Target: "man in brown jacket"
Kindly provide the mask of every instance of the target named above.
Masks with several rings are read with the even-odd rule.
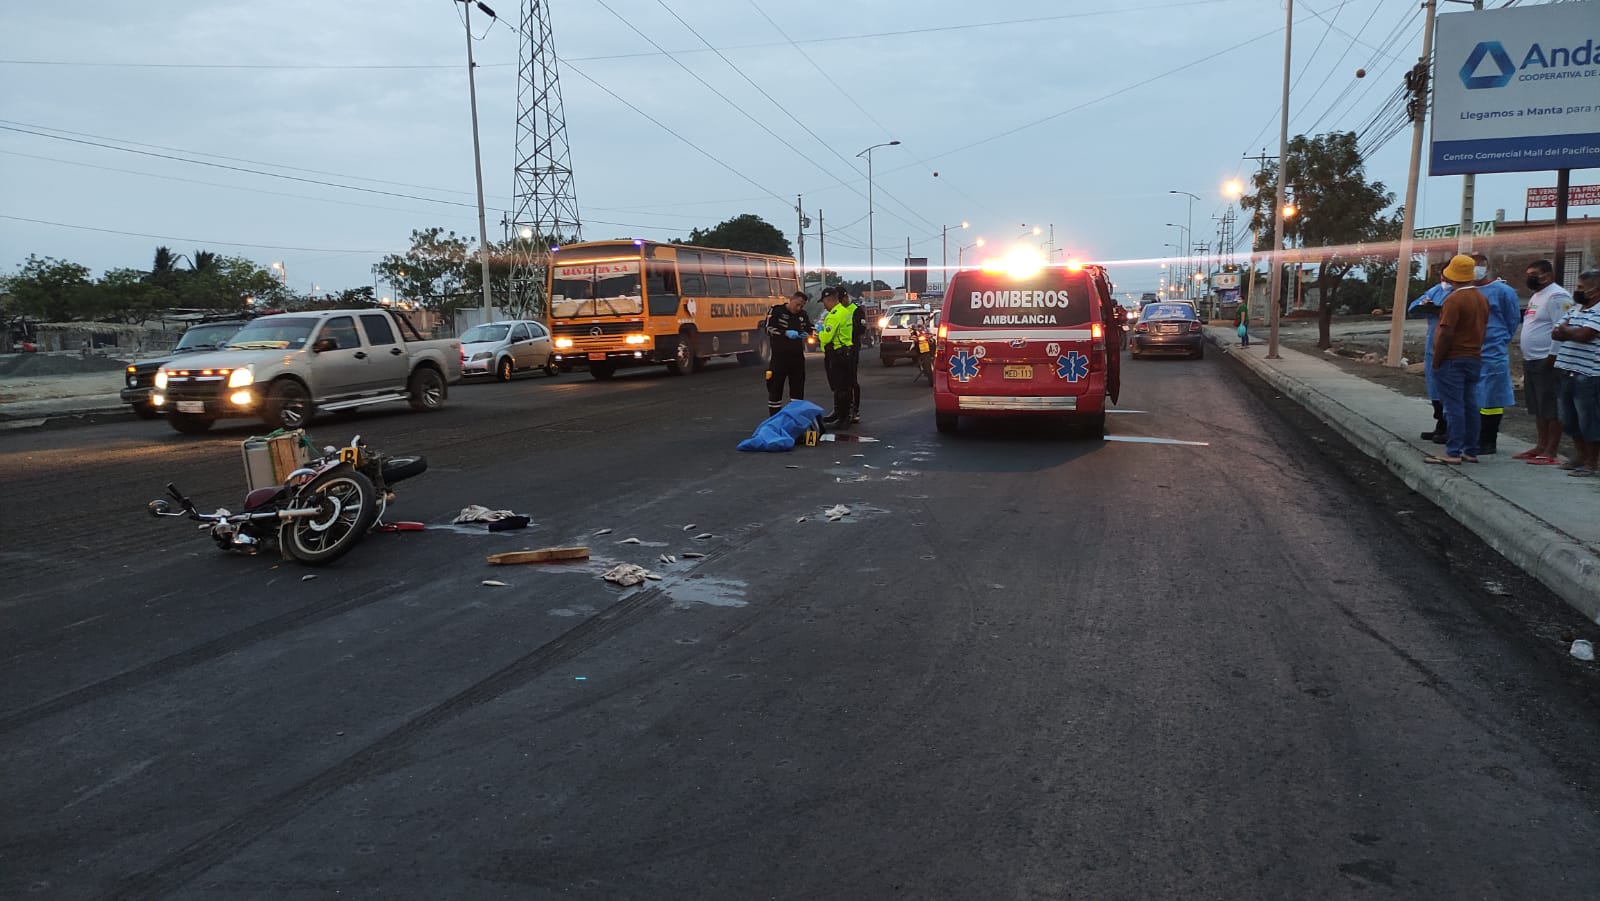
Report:
[[[1476,392],[1482,366],[1481,354],[1489,313],[1489,304],[1484,294],[1475,285],[1475,262],[1470,255],[1455,255],[1441,274],[1451,289],[1442,306],[1434,337],[1432,365],[1447,425],[1445,454],[1425,458],[1428,463],[1451,465],[1478,462],[1480,418]]]

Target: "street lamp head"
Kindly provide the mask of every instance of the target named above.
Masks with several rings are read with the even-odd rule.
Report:
[[[979,237],[976,241],[976,246],[981,247],[986,245],[986,239]]]
[[[534,234],[534,229],[530,226],[524,225],[519,228],[518,231],[519,236],[524,240],[531,240]]]
[[[887,146],[896,146],[902,143],[898,140],[892,140],[887,142]]]
[[[966,229],[970,227],[970,222],[963,220],[960,225],[962,229]]]
[[[1244,186],[1241,181],[1237,179],[1233,179],[1223,185],[1223,194],[1231,198],[1237,198],[1243,195]]]
[[[1297,215],[1298,209],[1293,203],[1288,203],[1283,208],[1283,216],[1286,218],[1292,218]]]

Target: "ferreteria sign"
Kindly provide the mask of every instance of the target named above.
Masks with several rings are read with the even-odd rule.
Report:
[[[1414,229],[1414,239],[1424,241],[1445,239],[1458,237],[1460,232],[1459,223],[1448,225]],[[1473,222],[1473,232],[1475,238],[1493,237],[1496,232],[1496,224],[1495,220]]]
[[[1443,175],[1600,167],[1600,1],[1583,1],[1439,15],[1436,25],[1433,118],[1429,175]]]

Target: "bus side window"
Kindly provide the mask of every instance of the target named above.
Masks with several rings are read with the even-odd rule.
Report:
[[[730,297],[730,287],[727,267],[724,255],[713,253],[703,253],[702,257],[707,287],[706,294],[712,297]]]
[[[679,306],[679,295],[677,283],[677,273],[671,261],[649,261],[647,265],[647,296],[649,315],[656,316],[671,316],[676,314]]]
[[[697,251],[689,251],[680,249],[677,253],[677,265],[681,280],[681,289],[683,294],[690,296],[702,295],[706,293],[706,285],[702,270],[702,261],[701,254]]]
[[[751,289],[747,266],[747,259],[741,256],[728,256],[730,290],[731,296],[744,297],[751,295]],[[756,265],[760,266],[760,261],[756,261]]]
[[[772,295],[772,291],[769,271],[771,267],[770,261],[752,258],[749,262],[751,274],[750,281],[750,296],[766,298]]]
[[[778,264],[779,273],[778,292],[782,297],[788,297],[798,290],[798,280],[794,263],[783,262]]]

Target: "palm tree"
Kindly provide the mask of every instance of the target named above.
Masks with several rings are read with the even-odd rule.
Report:
[[[192,257],[190,271],[196,274],[202,274],[214,271],[216,267],[216,253],[197,249]]]
[[[147,280],[150,284],[170,290],[174,288],[178,277],[177,261],[178,257],[167,246],[157,246]]]

